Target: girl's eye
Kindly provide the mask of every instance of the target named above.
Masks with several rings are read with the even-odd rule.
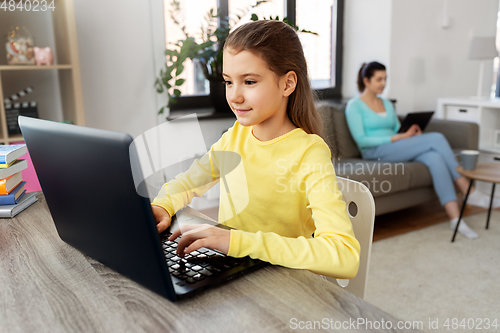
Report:
[[[225,80],[224,79],[223,84],[227,86],[232,84],[232,82],[227,80]]]
[[[250,85],[252,85],[256,83],[255,81],[251,80],[247,80],[246,79],[245,84]]]

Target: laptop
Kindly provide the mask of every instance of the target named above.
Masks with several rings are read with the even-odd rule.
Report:
[[[423,131],[428,124],[431,118],[434,113],[433,111],[429,111],[425,112],[420,112],[408,113],[404,120],[403,121],[399,130],[398,133],[403,133],[407,131],[413,124],[415,124],[419,125],[420,129]]]
[[[176,241],[168,241],[169,232],[179,223],[177,215],[188,223],[211,223],[206,220],[188,213],[179,213],[174,216],[170,229],[159,235],[149,199],[138,194],[134,182],[132,169],[139,166],[138,156],[129,147],[133,139],[127,134],[19,116],[19,124],[59,236],[63,241],[114,270],[172,301],[190,296],[205,288],[216,285],[253,270],[267,263],[249,258],[232,258],[213,250],[203,248],[182,258],[175,255]]]

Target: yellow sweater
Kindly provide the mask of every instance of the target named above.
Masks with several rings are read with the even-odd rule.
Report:
[[[231,230],[228,256],[239,257],[248,256],[291,268],[306,269],[316,273],[339,278],[353,278],[358,271],[360,247],[355,237],[342,195],[338,188],[329,149],[323,139],[316,135],[309,134],[298,128],[269,141],[260,141],[253,135],[251,126],[246,127],[236,122],[212,147],[210,151],[194,162],[188,170],[163,186],[152,204],[165,208],[171,216],[191,203],[193,197],[200,197],[221,179],[220,191],[219,222],[239,230]]]

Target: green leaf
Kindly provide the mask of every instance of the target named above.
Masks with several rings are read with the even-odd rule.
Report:
[[[161,80],[160,82],[158,78],[157,81],[155,83],[156,89],[157,87],[157,92],[160,94],[164,92],[164,89],[162,83],[161,85]]]
[[[174,50],[166,49],[165,51],[165,55],[168,56],[175,56],[177,52]]]
[[[299,32],[306,33],[318,36],[320,35],[318,33],[303,29]]]
[[[178,76],[183,72],[184,68],[185,67],[182,64],[178,65],[178,66],[176,70],[176,76]]]
[[[179,97],[181,95],[181,91],[178,89],[174,89],[174,95],[175,97]]]
[[[197,45],[196,50],[198,53],[201,49],[202,50],[208,49],[207,48],[211,50],[212,47],[215,43],[212,41],[207,41],[201,44]]]
[[[162,107],[158,112],[158,114],[163,114],[164,110],[165,107]]]
[[[185,79],[177,79],[175,83],[176,86],[181,86],[185,81]]]
[[[194,38],[190,37],[186,39],[182,45],[179,53],[179,57],[184,59],[184,60],[190,55],[190,51],[193,46],[193,44],[196,44]]]
[[[252,14],[250,19],[253,21],[258,21],[259,19],[257,15],[256,14]]]

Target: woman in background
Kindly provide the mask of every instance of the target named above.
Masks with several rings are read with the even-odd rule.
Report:
[[[445,137],[440,133],[423,133],[417,124],[413,125],[405,133],[398,133],[401,124],[390,101],[380,96],[385,87],[387,78],[386,69],[382,63],[372,62],[367,64],[363,64],[359,71],[357,83],[360,96],[355,97],[348,102],[346,109],[346,117],[349,129],[364,159],[394,162],[416,161],[424,164],[428,167],[432,177],[434,188],[441,204],[445,209],[450,219],[450,228],[455,229],[460,213],[454,182],[465,195],[468,189],[469,181],[457,172],[458,163],[452,150]],[[472,188],[467,203],[470,204],[485,207],[489,206],[489,197]],[[479,237],[462,219],[458,231],[466,237],[471,239]],[[494,205],[500,206],[499,200],[495,200]]]

